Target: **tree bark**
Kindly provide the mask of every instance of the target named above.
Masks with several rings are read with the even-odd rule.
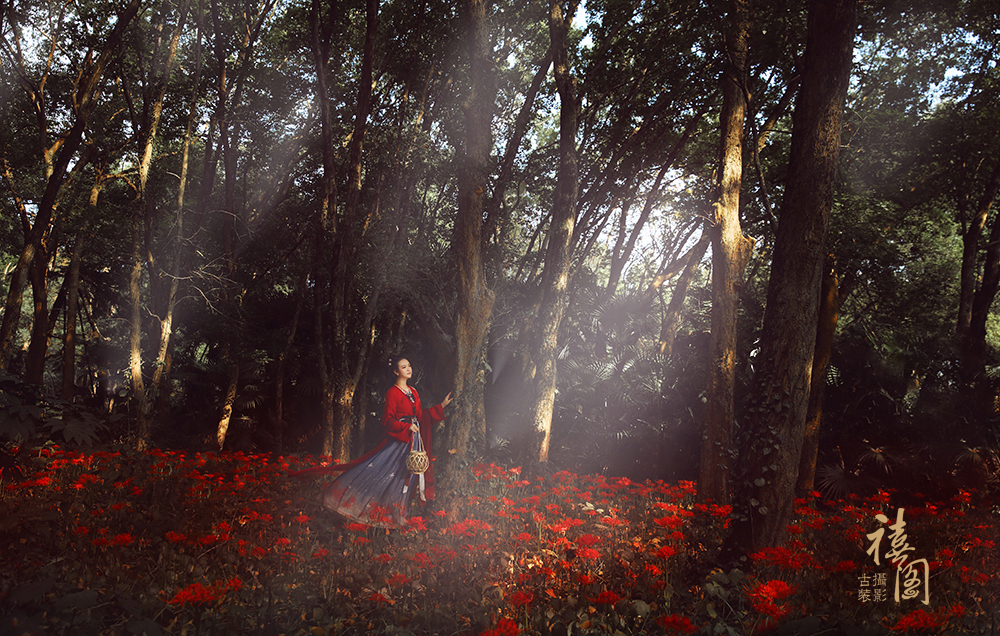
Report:
[[[313,288],[314,324],[314,338],[321,391],[320,402],[320,426],[324,435],[334,427],[334,402],[324,323],[330,290],[330,279],[326,259],[327,247],[335,217],[336,203],[335,155],[330,104],[328,90],[329,74],[330,26],[332,19],[322,20],[321,0],[312,0],[311,11],[312,52],[317,73],[317,97],[320,113],[322,157],[322,173],[320,183],[320,202],[316,236],[314,242],[314,284]],[[330,16],[335,15],[336,6],[331,3]],[[330,454],[332,450],[324,448],[324,454]],[[321,29],[321,25],[326,25],[326,29]]]
[[[332,423],[324,430],[323,454],[332,456],[335,461],[347,461],[350,457],[353,412],[352,401],[364,364],[364,353],[353,354],[357,349],[352,339],[352,333],[364,334],[369,332],[371,312],[362,307],[358,307],[358,314],[366,317],[364,324],[358,325],[356,331],[349,330],[351,307],[357,303],[364,303],[355,295],[356,263],[360,250],[358,231],[362,225],[361,210],[363,142],[368,124],[372,97],[372,79],[379,20],[379,0],[366,0],[366,32],[358,88],[357,106],[353,131],[348,145],[347,186],[342,223],[337,227],[333,252],[335,260],[332,280],[331,319],[335,369],[330,378],[333,382]],[[373,304],[374,299],[368,299],[368,303]]]
[[[686,256],[684,262],[684,268],[675,286],[661,324],[661,331],[658,344],[658,352],[665,357],[671,356],[684,302],[689,287],[699,264],[704,256],[710,241],[709,235],[706,231]]]
[[[747,43],[751,20],[748,0],[735,0],[725,35],[727,59],[722,78],[723,105],[720,120],[719,180],[710,231],[712,239],[712,303],[707,396],[700,460],[698,498],[702,501],[711,500],[720,504],[728,503],[730,495],[731,439],[735,417],[735,393],[738,305],[743,273],[752,251],[752,242],[743,235],[740,224],[740,192],[742,181],[744,122],[747,105],[748,59]]]
[[[275,403],[275,444],[279,453],[284,452],[284,398],[285,364],[289,357],[295,338],[306,294],[306,287],[309,279],[304,276],[296,291],[297,298],[295,310],[285,346],[277,360],[274,380],[275,384],[275,393],[274,397]]]
[[[202,48],[201,9],[200,4],[197,19],[197,36],[195,42],[195,66],[192,92],[181,155],[181,162],[175,215],[176,241],[172,274],[164,313],[159,326],[159,344],[155,361],[151,388],[154,398],[150,400],[156,418],[160,421],[165,421],[169,415],[171,393],[170,382],[173,343],[172,334],[173,321],[180,293],[181,274],[189,267],[191,242],[185,234],[185,199],[189,165],[189,158],[194,128],[198,113],[197,105],[202,65]],[[176,48],[177,38],[182,20],[180,20],[171,45],[172,49]],[[185,11],[188,5],[185,1]]]
[[[961,357],[961,394],[967,397],[968,404],[974,417],[979,418],[987,417],[993,410],[993,389],[986,375],[987,350],[986,341],[987,330],[986,326],[991,307],[1000,287],[1000,222],[995,218],[988,238],[985,260],[977,289],[976,279],[980,250],[979,244],[981,235],[993,204],[1000,193],[1000,160],[998,160],[986,185],[985,191],[979,200],[973,222],[963,236],[963,252],[961,272],[959,313],[956,333]]]
[[[169,78],[179,40],[186,19],[188,4],[185,0],[179,8],[178,21],[161,69],[148,68],[148,78],[153,90],[151,95],[144,96],[143,117],[137,125],[137,137],[141,142],[136,195],[132,205],[132,268],[129,281],[130,313],[130,371],[137,429],[137,445],[140,450],[150,445],[152,408],[162,379],[163,363],[169,343],[173,310],[176,294],[177,276],[173,280],[165,314],[159,323],[159,333],[154,336],[157,355],[152,377],[148,388],[143,377],[141,338],[143,312],[142,308],[141,281],[143,260],[149,265],[148,274],[151,288],[157,276],[151,256],[151,240],[149,236],[154,204],[147,197],[147,183]],[[157,294],[151,289],[150,306],[155,306]],[[164,13],[162,20],[167,21]]]
[[[956,333],[960,342],[968,335],[972,321],[973,308],[977,291],[976,282],[981,239],[993,202],[1000,191],[1000,160],[994,167],[982,196],[979,201],[972,218],[965,227],[962,236],[963,248],[960,279],[960,291]]]
[[[29,345],[25,359],[25,369],[24,378],[26,382],[40,386],[44,383],[45,360],[48,347],[49,321],[48,310],[48,273],[49,268],[48,233],[45,233],[38,245],[38,250],[31,264],[29,276],[32,290],[32,326]]]
[[[87,241],[89,223],[88,221],[76,236],[71,254],[66,284],[68,288],[63,343],[61,397],[64,401],[73,403],[75,394],[75,380],[76,328],[79,309],[79,278],[82,253]],[[99,170],[92,186],[88,206],[87,216],[88,220],[94,212],[105,180],[101,170]]]
[[[822,418],[827,372],[832,354],[835,334],[839,318],[840,290],[835,258],[831,253],[828,257],[824,270],[821,286],[817,331],[812,366],[806,421],[796,488],[798,494],[803,495],[814,489],[820,427]]]
[[[492,148],[491,122],[496,93],[490,61],[490,42],[484,0],[465,0],[463,4],[471,83],[465,116],[465,164],[459,178],[459,203],[452,243],[458,276],[458,294],[455,325],[455,367],[452,386],[455,397],[455,405],[447,438],[447,452],[442,454],[441,489],[446,498],[450,493],[454,468],[467,456],[470,439],[474,430],[478,430],[484,412],[482,387],[486,378],[481,370],[488,331],[490,326],[494,296],[485,279],[482,250],[483,240],[482,233],[490,152]],[[480,449],[485,448],[486,439],[477,439]]]
[[[781,543],[791,514],[803,441],[817,331],[819,296],[828,222],[832,204],[840,141],[841,123],[853,55],[857,0],[810,0],[802,86],[795,106],[787,183],[781,209],[760,343],[759,363],[755,373],[739,447],[739,476],[735,481],[733,528],[723,547],[723,559],[729,561],[742,556],[743,552]]]
[[[537,317],[536,342],[537,358],[534,377],[536,392],[529,411],[534,435],[531,459],[541,462],[548,462],[557,375],[558,334],[566,304],[579,182],[579,173],[576,141],[579,107],[576,91],[576,82],[570,71],[568,51],[568,31],[578,4],[575,0],[551,0],[550,5],[549,26],[555,83],[560,98],[559,167],[542,282],[542,300]]]

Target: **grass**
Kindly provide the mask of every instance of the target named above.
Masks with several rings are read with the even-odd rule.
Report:
[[[695,503],[695,483],[643,482],[564,472],[529,480],[515,467],[474,465],[464,492],[447,508],[417,507],[405,529],[389,531],[338,523],[317,504],[324,483],[290,480],[287,473],[321,463],[314,457],[120,450],[88,452],[50,448],[20,450],[21,476],[0,482],[0,633],[7,634],[665,634],[777,634],[994,633],[999,618],[995,513],[986,506],[976,509],[968,492],[945,502],[929,502],[917,493],[881,492],[870,498],[825,502],[816,494],[798,501],[788,543],[748,556],[744,567],[724,572],[712,564],[726,528],[729,508]],[[904,507],[909,562],[928,559],[930,598],[894,599],[897,569],[885,558],[899,507]],[[867,551],[877,528],[884,528],[880,566]]]

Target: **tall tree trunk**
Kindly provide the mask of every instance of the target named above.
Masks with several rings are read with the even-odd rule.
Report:
[[[719,178],[710,231],[712,238],[712,303],[707,396],[700,460],[698,498],[703,501],[710,500],[720,504],[728,503],[730,497],[731,439],[735,417],[734,393],[735,389],[739,294],[743,273],[752,251],[752,242],[742,234],[740,222],[740,193],[742,182],[744,128],[748,75],[748,57],[747,44],[751,20],[749,0],[734,0],[725,35],[727,59],[722,78],[723,105],[720,120]]]
[[[334,427],[334,405],[332,380],[328,358],[325,320],[330,291],[329,261],[325,257],[328,251],[327,247],[335,219],[336,203],[335,154],[328,84],[329,76],[330,26],[337,7],[331,2],[329,17],[323,20],[321,0],[312,0],[310,17],[312,40],[312,51],[317,74],[317,98],[320,114],[323,171],[320,183],[320,207],[314,244],[313,324],[317,363],[321,390],[320,403],[320,427],[325,437]],[[333,449],[327,448],[324,437],[324,454],[331,454]]]
[[[144,118],[137,127],[137,136],[141,141],[137,191],[132,206],[133,219],[132,234],[132,267],[129,286],[131,310],[130,341],[130,370],[137,428],[137,444],[140,449],[147,448],[150,442],[152,409],[162,377],[164,358],[168,349],[178,277],[174,276],[165,314],[159,324],[159,333],[151,336],[151,343],[157,352],[153,374],[149,386],[145,384],[142,372],[141,334],[143,314],[140,282],[144,260],[148,265],[148,274],[151,290],[150,306],[155,307],[157,299],[153,289],[157,277],[152,260],[150,230],[155,205],[147,196],[147,183],[169,78],[179,40],[186,18],[188,2],[184,1],[179,8],[178,21],[161,68],[149,67],[148,78],[152,89],[151,94],[144,95]],[[167,21],[165,12],[160,27]]]
[[[49,323],[48,316],[48,279],[49,257],[47,246],[48,240],[47,235],[42,237],[38,250],[30,268],[30,280],[32,291],[32,314],[33,320],[30,340],[25,361],[25,372],[24,377],[26,382],[41,386],[44,381],[45,362],[48,346]]]
[[[75,378],[76,328],[79,309],[79,279],[82,254],[86,243],[89,224],[86,224],[77,235],[71,252],[69,269],[67,275],[67,284],[68,288],[63,341],[62,376],[61,396],[64,401],[72,403],[74,399],[75,389]],[[89,207],[93,209],[96,205],[103,180],[98,176],[91,191]]]
[[[536,392],[529,411],[534,435],[531,459],[540,462],[548,462],[557,375],[558,333],[566,304],[579,182],[579,173],[576,142],[579,106],[576,94],[575,80],[570,71],[568,48],[568,32],[578,4],[575,0],[550,0],[549,28],[556,86],[560,99],[559,166],[542,283],[542,299],[537,318],[536,341],[537,360],[534,377]]]
[[[962,216],[965,226],[962,235],[963,249],[960,276],[960,291],[956,331],[960,346],[964,345],[963,340],[968,334],[972,321],[973,306],[975,301],[978,263],[979,254],[981,250],[980,241],[993,203],[1000,192],[1000,161],[997,161],[971,219],[966,222],[964,210],[968,208],[967,201],[961,201],[963,212]]]
[[[776,545],[782,540],[790,517],[803,441],[817,331],[820,284],[840,145],[841,122],[852,62],[857,0],[810,0],[802,86],[795,106],[788,175],[781,210],[764,315],[759,358],[739,447],[739,476],[735,481],[733,528],[723,547],[723,560],[733,561],[746,550]]]
[[[679,324],[684,302],[689,287],[711,239],[706,231],[684,259],[684,268],[675,286],[661,324],[661,331],[658,344],[658,352],[667,358],[672,354],[673,346]]]
[[[304,276],[296,291],[297,297],[296,306],[288,336],[284,348],[278,357],[274,376],[275,388],[275,444],[279,453],[284,452],[284,396],[285,366],[294,343],[305,298],[308,278]]]
[[[482,250],[483,241],[482,232],[490,152],[492,147],[491,123],[496,94],[490,62],[490,43],[484,0],[464,0],[463,5],[466,23],[467,50],[469,57],[471,85],[465,115],[465,164],[459,177],[459,204],[452,242],[458,276],[458,297],[455,326],[455,367],[452,385],[456,397],[441,474],[441,489],[445,497],[450,493],[454,468],[467,456],[470,437],[484,415],[483,392],[484,375],[481,370],[495,296],[485,281]],[[477,439],[481,451],[485,446],[486,439]]]
[[[334,385],[332,425],[324,431],[323,454],[330,454],[337,462],[349,459],[353,416],[352,401],[363,367],[364,354],[356,356],[351,354],[356,348],[352,337],[354,333],[366,333],[370,327],[370,321],[358,326],[357,332],[349,329],[351,306],[362,301],[356,298],[355,288],[356,264],[360,249],[357,233],[361,228],[361,206],[363,145],[371,105],[373,69],[379,19],[379,0],[366,0],[366,33],[358,87],[357,107],[352,135],[348,147],[347,186],[343,218],[336,232],[334,252],[334,271],[332,282],[331,318],[335,368],[332,378]],[[358,313],[367,316],[372,314],[362,308]],[[374,304],[374,299],[368,299],[368,304]]]
[[[223,359],[227,364],[226,382],[216,434],[216,440],[219,450],[223,450],[234,410],[234,405],[237,394],[240,369],[238,354],[230,349],[232,345],[228,343],[224,346]]]
[[[827,373],[832,354],[835,333],[839,317],[840,289],[835,258],[831,253],[828,257],[824,270],[821,287],[817,329],[811,375],[806,421],[796,488],[799,495],[814,490],[820,426],[821,425]]]
[[[266,1],[252,23],[248,22],[235,67],[237,71],[231,82],[227,66],[229,57],[225,40],[225,27],[222,23],[218,0],[212,0],[210,7],[216,36],[215,43],[216,58],[219,65],[218,92],[216,115],[219,125],[219,141],[223,161],[224,217],[222,224],[223,245],[226,267],[226,280],[221,282],[220,301],[225,316],[238,325],[238,309],[242,294],[236,282],[236,224],[240,214],[236,202],[237,160],[235,144],[239,143],[240,135],[239,119],[233,115],[241,98],[250,57],[263,21],[273,5]],[[240,363],[240,333],[238,328],[232,328],[226,335],[222,347],[222,361],[227,370],[225,387],[216,432],[216,440],[220,450],[224,447],[238,387]]]
[[[29,268],[37,253],[43,236],[48,232],[58,195],[71,162],[80,158],[75,155],[82,142],[89,118],[96,105],[105,70],[129,25],[139,10],[141,0],[132,0],[120,13],[99,54],[93,62],[82,70],[73,93],[75,117],[59,148],[59,153],[49,173],[45,189],[36,211],[34,224],[12,273],[4,308],[3,322],[0,326],[0,370],[7,370],[12,355],[14,334],[20,318],[23,292],[27,282]]]
[[[192,82],[193,86],[181,156],[181,166],[176,203],[175,220],[176,241],[172,274],[164,313],[159,326],[159,343],[152,381],[153,411],[158,421],[165,421],[169,416],[171,392],[170,387],[173,341],[171,336],[175,311],[178,303],[182,273],[186,271],[190,261],[191,243],[186,235],[185,218],[185,199],[189,165],[190,151],[195,123],[198,115],[197,102],[202,66],[202,12],[200,3],[196,18],[195,69]],[[183,20],[184,11],[171,45],[171,56],[176,47],[179,30]],[[185,2],[184,6],[185,12],[189,2]]]
[[[129,364],[132,399],[135,405],[137,437],[136,442],[138,450],[148,449],[151,442],[148,417],[147,394],[142,369],[142,316],[141,293],[142,259],[140,229],[142,224],[141,203],[134,202],[132,208],[131,236],[132,248],[131,256],[132,262],[129,278],[128,295],[130,300],[129,329]]]
[[[986,325],[991,307],[1000,287],[1000,224],[995,215],[986,248],[986,256],[979,282],[979,287],[975,287],[975,274],[979,260],[979,239],[991,209],[1000,191],[1000,160],[998,160],[977,206],[973,224],[963,237],[963,255],[957,337],[959,347],[962,385],[960,392],[976,418],[988,417],[993,410],[992,386],[986,375],[987,348],[986,343]]]

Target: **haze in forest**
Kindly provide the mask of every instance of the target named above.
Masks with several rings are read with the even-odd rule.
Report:
[[[1000,16],[994,2],[704,1],[465,2],[365,0],[53,2],[25,0],[0,8],[0,168],[0,257],[5,295],[0,333],[0,436],[7,445],[54,442],[323,454],[344,462],[376,444],[389,355],[407,355],[426,404],[458,396],[434,438],[444,493],[463,467],[478,458],[644,479],[695,479],[701,497],[734,504],[744,519],[783,518],[795,492],[850,493],[885,485],[946,490],[996,477],[1000,261],[998,121]]]

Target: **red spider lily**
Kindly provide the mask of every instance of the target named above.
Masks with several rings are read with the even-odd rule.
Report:
[[[453,549],[435,545],[431,547],[431,549],[435,556],[446,561],[450,561],[457,558],[457,553]]]
[[[590,547],[601,543],[601,538],[596,536],[592,534],[584,534],[577,537],[575,542],[578,546],[583,547]]]
[[[569,522],[569,520],[563,520],[554,524],[546,526],[549,530],[558,534],[561,534],[567,531],[572,526]]]
[[[373,559],[378,563],[383,564],[387,564],[394,560],[394,556],[387,554],[382,554]]]
[[[620,601],[621,597],[615,592],[606,590],[600,593],[597,597],[592,599],[593,603],[598,604],[606,604],[613,605]]]
[[[772,580],[750,589],[747,593],[755,609],[769,617],[773,620],[777,620],[787,615],[790,610],[785,604],[780,605],[776,602],[782,600],[795,592],[796,588],[781,580]]]
[[[479,636],[517,636],[521,631],[516,622],[510,619],[505,618],[501,618],[493,629],[482,632]]]
[[[313,554],[313,558],[324,558],[330,555],[330,552],[324,548],[321,548]]]
[[[201,583],[195,583],[188,586],[177,592],[173,598],[167,601],[168,604],[178,605],[183,604],[200,604],[213,602],[219,599],[230,589],[238,589],[242,586],[242,582],[238,579],[233,578],[224,583],[220,581],[210,586],[206,586]]]
[[[392,600],[377,592],[373,592],[368,598],[368,600],[379,604],[394,604],[395,601]]]
[[[400,573],[396,573],[386,580],[387,584],[392,585],[403,585],[411,581],[410,579],[404,575]]]
[[[781,600],[789,596],[795,592],[796,588],[781,580],[771,580],[750,589],[748,596],[752,598],[768,599],[774,601]]]
[[[534,601],[534,594],[529,591],[516,591],[509,598],[510,604],[515,607],[519,607],[523,606],[526,607]]]
[[[515,537],[517,541],[525,543],[530,541],[534,538],[532,535],[526,532],[522,532]]]
[[[117,535],[110,541],[110,545],[115,546],[121,546],[130,545],[134,540],[132,536],[127,533]]]
[[[425,532],[428,530],[425,520],[420,516],[411,516],[407,521],[407,530],[415,530]]]
[[[813,560],[810,555],[803,553],[796,553],[786,547],[767,547],[749,556],[755,561],[764,561],[781,567],[790,570],[797,570],[813,564]],[[789,543],[791,546],[794,542]]]
[[[186,536],[183,534],[172,531],[168,531],[165,536],[168,542],[175,543],[180,543],[186,540]]]
[[[354,532],[358,532],[358,533],[367,531],[368,526],[362,523],[350,522],[347,527],[349,531]]]
[[[657,618],[657,623],[669,633],[670,632],[685,634],[692,634],[696,629],[692,624],[689,618],[678,615],[668,615]]]
[[[916,609],[900,619],[896,624],[889,628],[892,631],[927,630],[934,632],[939,632],[941,627],[953,616],[961,616],[964,612],[964,608],[958,604],[949,608],[943,608],[936,612],[928,612],[923,609]]]
[[[419,552],[412,556],[410,560],[417,564],[418,566],[426,568],[431,566],[433,562],[427,554],[423,552]]]
[[[469,529],[468,523],[464,522],[458,522],[450,525],[448,529],[454,535],[460,537],[470,537],[474,535]]]
[[[576,556],[582,559],[589,560],[596,560],[600,558],[600,553],[596,550],[592,548],[581,548],[576,551]]]
[[[665,559],[673,556],[677,554],[677,550],[670,546],[662,546],[655,554],[656,557]]]

